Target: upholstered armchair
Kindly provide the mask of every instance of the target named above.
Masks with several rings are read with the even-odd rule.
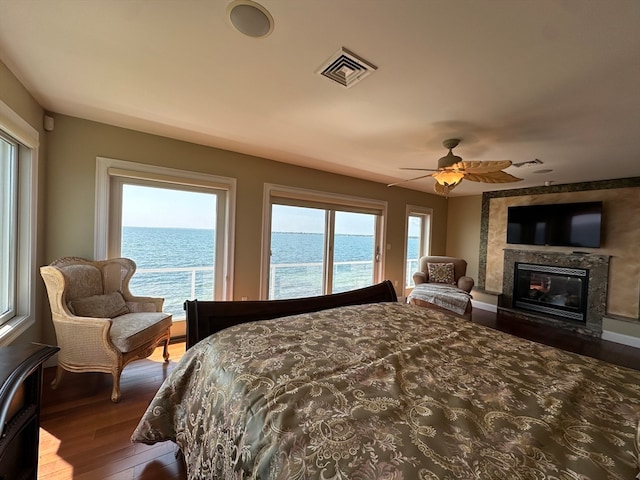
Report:
[[[168,347],[173,316],[162,312],[164,298],[133,296],[129,290],[129,282],[136,269],[135,263],[130,259],[118,258],[101,261],[92,261],[75,257],[65,257],[39,269],[46,286],[59,349],[56,375],[51,388],[56,388],[60,382],[64,371],[77,372],[98,372],[109,373],[113,376],[112,401],[117,403],[121,397],[120,378],[123,368],[131,361],[148,357],[159,344],[164,343],[164,360],[169,360]]]
[[[424,256],[419,259],[418,271],[413,274],[414,285],[425,283],[443,283],[454,284],[458,288],[467,292],[471,291],[474,285],[474,280],[466,275],[467,262],[463,259],[446,256]],[[450,272],[446,272],[447,268],[453,270],[451,278],[446,278]],[[453,267],[441,267],[440,264],[453,264]]]
[[[428,308],[444,310],[469,319],[472,311],[472,305],[470,292],[474,285],[474,280],[466,275],[467,262],[463,259],[446,256],[424,256],[419,259],[419,270],[413,276],[415,286],[408,296],[408,303]]]

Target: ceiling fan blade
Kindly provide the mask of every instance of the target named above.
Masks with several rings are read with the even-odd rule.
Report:
[[[400,170],[404,170],[421,171],[428,171],[435,172],[439,170],[435,169],[419,168],[404,167],[400,167]]]
[[[400,181],[386,185],[389,187],[408,182],[421,179],[430,176],[432,176],[432,174],[428,174],[405,180]]]
[[[489,183],[505,183],[521,181],[522,179],[516,177],[510,174],[503,171],[499,171],[495,172],[490,172],[482,174],[469,173],[465,172],[464,179],[476,182]]]
[[[463,161],[456,164],[452,167],[470,174],[483,174],[500,171],[511,166],[512,162],[508,160],[502,161]]]

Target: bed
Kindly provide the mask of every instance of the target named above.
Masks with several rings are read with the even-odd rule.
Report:
[[[441,311],[390,301],[373,301],[329,308],[286,316],[252,321],[247,318],[193,343],[160,388],[131,437],[134,442],[150,443],[175,441],[184,457],[189,479],[423,479],[640,479],[640,372],[510,336]],[[205,310],[216,305],[200,304],[201,316],[215,323]]]

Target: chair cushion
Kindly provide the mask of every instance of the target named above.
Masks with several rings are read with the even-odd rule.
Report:
[[[453,284],[455,283],[454,276],[454,267],[453,263],[427,263],[428,273],[428,281],[431,283],[438,283]]]
[[[102,294],[104,293],[102,279],[102,274],[99,268],[93,265],[81,264],[63,266],[59,268],[65,277],[66,283],[65,296],[67,303],[78,298],[83,298]]]
[[[161,312],[141,312],[139,313],[129,313],[113,318],[110,333],[111,342],[123,353],[130,352],[142,346],[152,340],[166,330],[172,325],[172,315]]]
[[[68,305],[71,312],[78,316],[104,318],[111,318],[128,313],[129,311],[121,292],[114,292],[103,295],[95,295],[84,298],[78,298],[69,302]]]

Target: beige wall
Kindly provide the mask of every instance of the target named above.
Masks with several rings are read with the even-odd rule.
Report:
[[[447,200],[441,197],[402,188],[389,188],[385,185],[286,164],[120,128],[62,115],[55,115],[55,130],[49,134],[47,189],[46,199],[45,264],[62,256],[73,255],[91,258],[94,250],[94,209],[96,156],[105,157],[237,178],[237,202],[234,288],[234,299],[244,298],[259,299],[263,186],[265,182],[388,201],[387,242],[392,248],[385,251],[385,278],[398,282],[398,293],[403,281],[405,218],[407,204],[433,208],[433,252],[445,253],[447,219]],[[44,334],[50,341],[52,333],[50,327]]]
[[[492,291],[502,291],[503,260],[503,249],[507,248],[506,235],[507,207],[511,205],[548,204],[574,202],[603,201],[603,236],[601,248],[583,248],[579,250],[610,256],[609,280],[606,313],[632,319],[639,319],[640,274],[640,188],[631,187],[596,190],[591,190],[496,198],[490,199],[487,247],[487,256],[485,289]],[[526,250],[570,252],[576,249],[571,247],[511,246],[508,247]]]
[[[40,150],[37,218],[38,228],[38,265],[44,265],[59,257],[70,255],[93,257],[94,240],[95,164],[98,156],[182,169],[237,178],[237,187],[234,298],[258,298],[263,184],[273,183],[388,201],[387,242],[392,248],[385,251],[384,277],[398,282],[398,292],[403,284],[405,219],[407,203],[433,209],[433,228],[432,249],[435,254],[445,253],[447,200],[437,196],[402,188],[389,188],[381,184],[313,170],[88,121],[63,115],[52,114],[55,120],[55,130],[45,133],[42,127],[43,109],[5,65],[0,62],[0,99],[40,132],[41,144]],[[44,287],[38,276],[37,291],[36,325],[19,338],[19,342],[39,341],[54,343],[55,339]]]
[[[446,255],[460,258],[464,258],[467,262],[467,275],[473,278],[477,281],[478,277],[480,237],[482,201],[482,196],[455,197],[449,198],[446,245]]]
[[[640,247],[640,189],[635,187],[533,195],[525,195],[493,198],[489,199],[489,216],[487,242],[487,256],[484,291],[493,292],[502,292],[503,250],[506,246],[506,210],[508,206],[535,203],[560,203],[599,200],[604,202],[604,224],[603,247],[599,249],[580,249],[611,256],[607,314],[621,317],[628,320],[618,321],[607,320],[604,324],[606,331],[639,338],[640,317],[639,307],[640,299]],[[456,197],[449,199],[449,207],[447,227],[447,255],[466,258],[470,275],[478,282],[479,270],[482,212],[482,196]],[[479,291],[473,291],[474,299],[487,303],[496,304],[496,299]],[[517,248],[571,252],[574,248],[519,246]]]
[[[43,178],[46,174],[46,163],[45,158],[47,146],[47,138],[42,127],[44,111],[38,103],[9,70],[4,63],[0,62],[0,99],[32,127],[38,131],[40,141],[38,162],[39,166],[39,178],[37,187],[38,193],[38,211],[42,212],[45,202],[45,194]],[[40,340],[42,333],[41,328],[43,315],[48,314],[48,308],[45,297],[44,286],[41,281],[36,286],[36,293],[37,299],[35,309],[36,323],[20,336],[16,343],[27,343]],[[44,215],[37,215],[37,240],[38,250],[36,254],[37,262],[42,265],[44,240]]]

